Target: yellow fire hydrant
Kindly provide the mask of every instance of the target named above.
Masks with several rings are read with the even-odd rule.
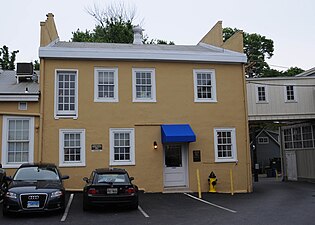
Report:
[[[217,181],[216,176],[213,171],[212,171],[209,176],[208,180],[209,184],[209,192],[216,193],[215,184],[216,186]]]

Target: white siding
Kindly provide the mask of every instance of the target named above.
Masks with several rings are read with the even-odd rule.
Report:
[[[247,87],[248,108],[249,118],[250,121],[259,120],[270,120],[293,119],[308,119],[315,118],[315,77],[294,77],[284,78],[257,78],[247,79],[246,83]],[[260,85],[265,85],[269,88],[266,88],[268,97],[268,103],[256,103],[256,88],[257,84]],[[286,85],[295,85],[295,90],[296,102],[287,102],[286,99],[285,89]]]

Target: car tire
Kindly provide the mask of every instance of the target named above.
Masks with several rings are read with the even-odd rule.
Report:
[[[138,208],[138,202],[137,202],[135,203],[131,206],[132,211],[133,210],[137,210]]]
[[[83,204],[83,211],[89,211],[90,210],[90,206],[86,204]]]
[[[6,217],[10,216],[10,214],[4,205],[3,206],[2,213],[4,217]]]

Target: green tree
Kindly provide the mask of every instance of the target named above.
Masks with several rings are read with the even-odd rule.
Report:
[[[34,70],[40,70],[40,64],[38,60],[35,60],[33,64],[34,66]]]
[[[246,74],[250,77],[259,77],[263,75],[265,71],[271,69],[265,60],[266,58],[270,59],[273,56],[274,46],[272,39],[268,39],[264,36],[255,33],[251,34],[244,32],[243,31],[244,48],[244,52],[247,56],[247,63],[245,69]],[[227,27],[223,29],[223,39],[224,41],[230,38],[235,32],[239,31],[239,29]]]
[[[283,73],[285,77],[286,76],[294,76],[303,72],[304,72],[304,70],[300,68],[296,67],[290,67],[288,70]]]
[[[95,19],[97,23],[92,31],[88,30],[82,31],[79,29],[71,34],[74,36],[71,39],[71,41],[76,42],[93,42],[116,43],[133,43],[133,22],[136,12],[134,8],[128,8],[122,3],[108,5],[102,11],[100,6],[94,4],[94,8],[88,8],[87,13],[91,15]],[[172,45],[175,42],[169,42],[157,39],[152,39],[150,42],[148,37],[144,34],[144,44],[168,44]]]
[[[12,51],[10,54],[9,49],[5,44],[1,49],[0,47],[0,64],[2,69],[5,70],[13,70],[15,69],[15,65],[16,55],[19,51],[19,50]]]

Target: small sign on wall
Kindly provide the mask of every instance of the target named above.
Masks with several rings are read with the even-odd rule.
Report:
[[[94,151],[102,151],[102,144],[92,144],[91,146],[91,150]]]
[[[193,150],[193,162],[201,162],[201,155],[200,150]]]

